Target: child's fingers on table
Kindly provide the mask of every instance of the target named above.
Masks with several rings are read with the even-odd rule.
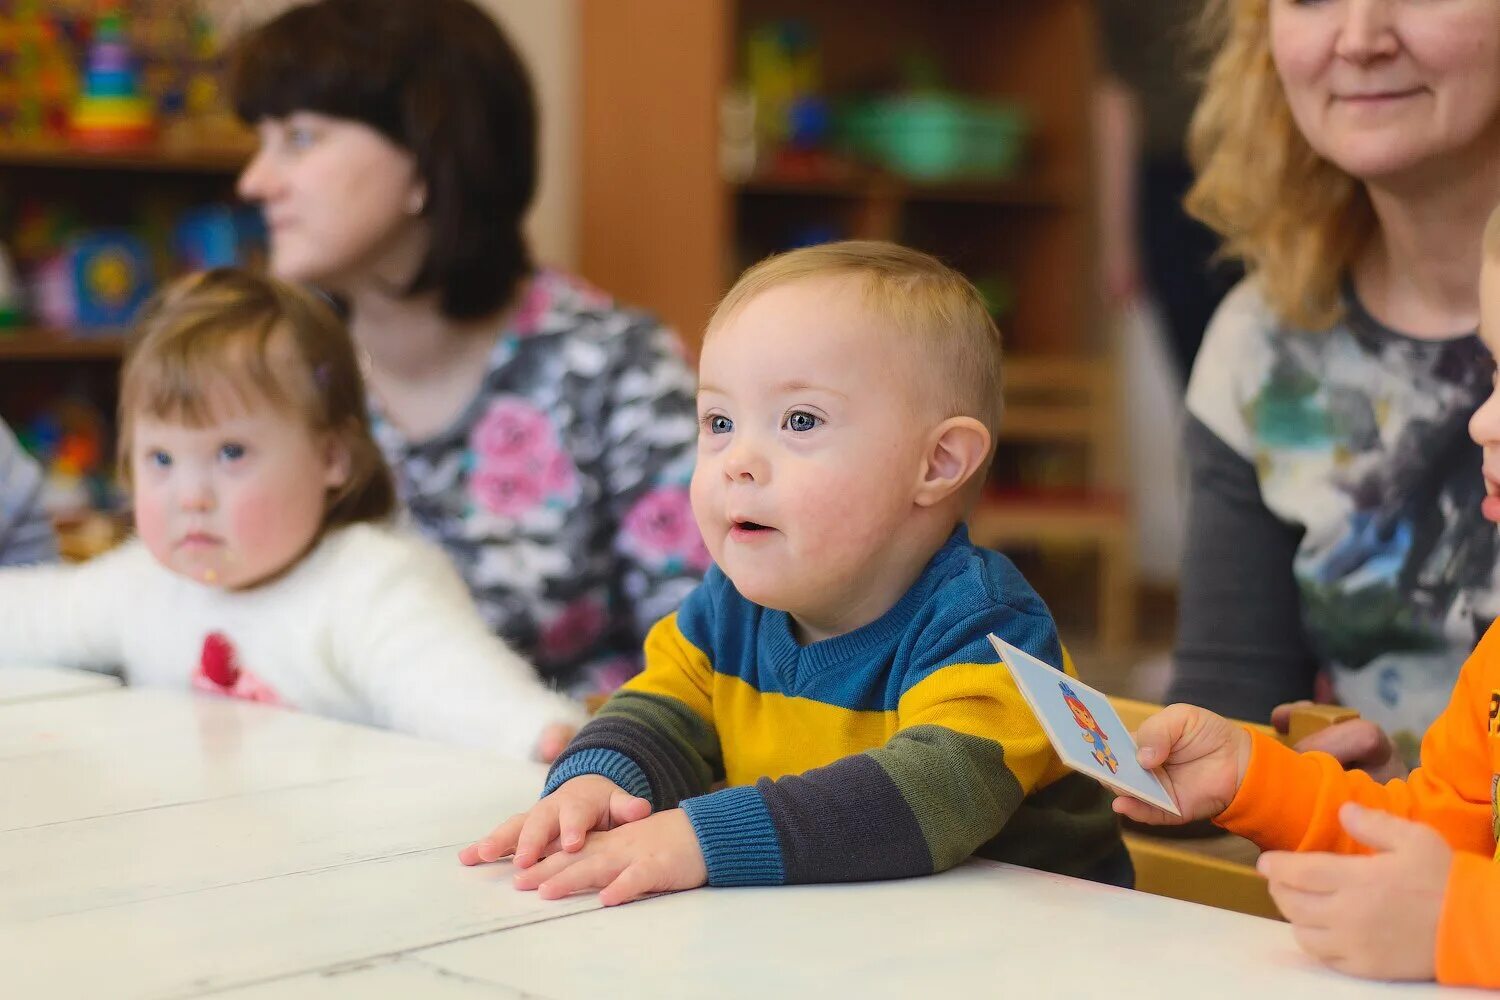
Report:
[[[558,851],[541,858],[523,869],[518,869],[513,878],[516,888],[526,890],[535,889],[554,875],[573,864],[578,863],[582,855],[575,852]]]
[[[624,865],[622,861],[612,853],[601,853],[573,862],[539,884],[538,895],[545,899],[560,899],[579,891],[603,887],[615,880]]]
[[[1313,892],[1292,887],[1284,883],[1270,882],[1268,887],[1271,897],[1282,914],[1292,924],[1311,929],[1327,929],[1331,924],[1330,912],[1334,904],[1334,895],[1324,892]]]
[[[636,859],[621,870],[616,877],[601,888],[599,896],[601,903],[606,906],[613,906],[637,900],[651,894],[671,889],[658,866],[642,859]]]
[[[1303,951],[1315,958],[1336,968],[1345,958],[1336,935],[1326,928],[1306,927],[1293,923],[1292,928],[1294,938]]]
[[[566,801],[559,804],[558,833],[558,841],[563,851],[577,851],[584,845],[586,836],[601,821],[600,810],[590,803],[575,801]]]
[[[516,864],[520,867],[529,867],[545,856],[545,849],[558,835],[558,803],[543,798],[527,815],[518,835],[514,851]]]
[[[492,830],[489,834],[460,851],[459,857],[462,864],[471,865],[492,862],[507,856],[514,850],[516,837],[526,816],[524,813],[513,816]]]

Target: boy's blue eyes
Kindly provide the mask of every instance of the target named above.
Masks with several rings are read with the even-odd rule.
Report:
[[[148,461],[153,465],[163,468],[170,467],[172,460],[169,454],[159,450],[149,452]]]
[[[234,461],[243,457],[245,453],[245,447],[237,443],[226,443],[219,448],[219,456],[229,461]]]
[[[822,422],[823,419],[804,411],[792,411],[783,420],[781,426],[794,432],[803,433],[813,430]],[[731,419],[722,415],[712,415],[704,418],[703,422],[713,434],[722,434],[732,432],[734,424]]]

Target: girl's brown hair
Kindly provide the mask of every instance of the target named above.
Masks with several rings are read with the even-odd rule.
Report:
[[[1218,46],[1189,132],[1189,153],[1198,177],[1186,200],[1188,211],[1224,237],[1224,254],[1242,259],[1259,282],[1273,310],[1286,322],[1311,330],[1331,328],[1343,315],[1341,282],[1377,225],[1365,185],[1314,151],[1295,123],[1270,52],[1269,0],[1212,0],[1204,12],[1204,40]]]
[[[221,268],[179,279],[142,308],[123,369],[119,408],[121,477],[129,483],[134,419],[143,414],[200,427],[215,421],[214,403],[227,391],[248,407],[262,401],[304,419],[311,433],[334,435],[347,451],[350,465],[347,481],[329,494],[323,524],[324,530],[358,522],[387,520],[397,507],[393,480],[372,435],[364,388],[352,341],[343,323],[327,304],[302,289],[243,269]]]

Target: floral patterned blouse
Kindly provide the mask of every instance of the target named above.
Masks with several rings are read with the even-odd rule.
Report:
[[[642,642],[652,623],[674,610],[707,570],[709,558],[690,509],[688,487],[695,456],[697,428],[694,381],[671,334],[645,315],[619,308],[606,295],[567,275],[543,269],[532,276],[524,301],[496,343],[480,393],[448,429],[424,441],[409,441],[374,408],[375,431],[410,517],[421,532],[441,544],[461,572],[490,627],[533,663],[545,681],[579,698],[612,690],[640,669]]]

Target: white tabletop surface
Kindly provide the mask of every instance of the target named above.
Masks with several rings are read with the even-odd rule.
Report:
[[[1337,999],[1375,994],[1463,996],[1429,987],[1380,987],[1321,970],[1297,952],[1286,925],[981,861],[933,878],[867,885],[696,891],[601,911],[592,894],[552,903],[510,888],[508,864],[466,869],[455,861],[456,848],[535,799],[543,769],[245,702],[123,690],[0,705],[0,997],[188,997],[209,994],[243,1000],[356,997],[517,997],[886,996],[1161,997],[1197,995]]]
[[[48,666],[8,666],[0,666],[0,704],[108,690],[120,686],[120,679],[103,673]]]

